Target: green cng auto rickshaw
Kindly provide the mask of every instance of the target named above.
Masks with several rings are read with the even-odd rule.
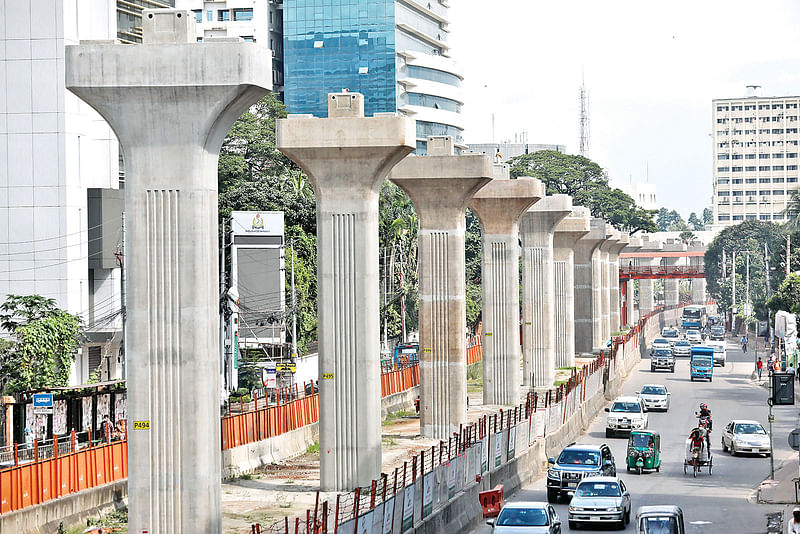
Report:
[[[643,430],[641,431],[635,430],[630,433],[628,441],[626,463],[627,472],[634,470],[640,475],[644,469],[659,471],[661,464],[660,435],[656,432]]]

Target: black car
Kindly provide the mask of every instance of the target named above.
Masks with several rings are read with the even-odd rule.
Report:
[[[579,445],[574,443],[564,448],[557,459],[553,458],[548,459],[549,467],[547,477],[547,497],[549,503],[555,503],[561,495],[565,495],[573,493],[578,484],[583,478],[591,476],[616,476],[616,469],[614,457],[610,449],[606,444],[596,445]]]

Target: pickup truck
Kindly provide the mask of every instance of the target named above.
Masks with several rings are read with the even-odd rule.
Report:
[[[666,369],[673,373],[675,372],[675,358],[671,350],[667,349],[656,349],[651,356],[651,364],[650,369],[652,373],[659,369]]]

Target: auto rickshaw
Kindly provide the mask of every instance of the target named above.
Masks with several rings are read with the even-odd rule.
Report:
[[[628,441],[626,461],[626,468],[628,472],[636,470],[639,475],[644,469],[660,471],[661,464],[660,435],[656,432],[644,430],[635,430],[630,433]]]

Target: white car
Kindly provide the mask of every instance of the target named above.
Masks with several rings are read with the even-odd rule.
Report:
[[[569,508],[569,529],[577,529],[579,525],[590,524],[594,525],[611,523],[622,529],[630,522],[631,510],[631,497],[623,481],[616,477],[589,477],[582,480],[577,487]]]
[[[770,449],[769,436],[763,426],[758,421],[750,420],[732,420],[723,430],[721,439],[723,451],[730,451],[733,456],[741,453],[770,455]]]
[[[623,396],[615,399],[610,408],[604,408],[608,414],[606,424],[606,437],[611,437],[621,432],[629,432],[632,430],[642,430],[648,428],[648,421],[647,410],[643,400],[638,397],[630,396]]]
[[[701,333],[697,330],[691,329],[686,331],[686,339],[693,344],[698,344],[702,343],[702,338]]]
[[[667,350],[671,350],[671,346],[670,342],[666,339],[662,338],[656,338],[652,343],[650,353],[651,355],[655,353],[655,351],[660,349]]]
[[[561,522],[553,506],[544,502],[514,502],[505,504],[497,518],[493,520],[488,520],[487,524],[493,527],[492,532],[496,534],[561,534]]]
[[[668,411],[670,404],[670,394],[665,385],[659,384],[647,384],[642,386],[641,390],[636,392],[638,396],[644,403],[647,410],[659,410]]]
[[[672,347],[680,338],[678,329],[673,327],[664,327],[661,333],[661,337],[665,339],[669,342]]]
[[[726,345],[724,341],[708,341],[705,345],[714,349],[714,365],[720,365],[724,367],[726,364]]]

